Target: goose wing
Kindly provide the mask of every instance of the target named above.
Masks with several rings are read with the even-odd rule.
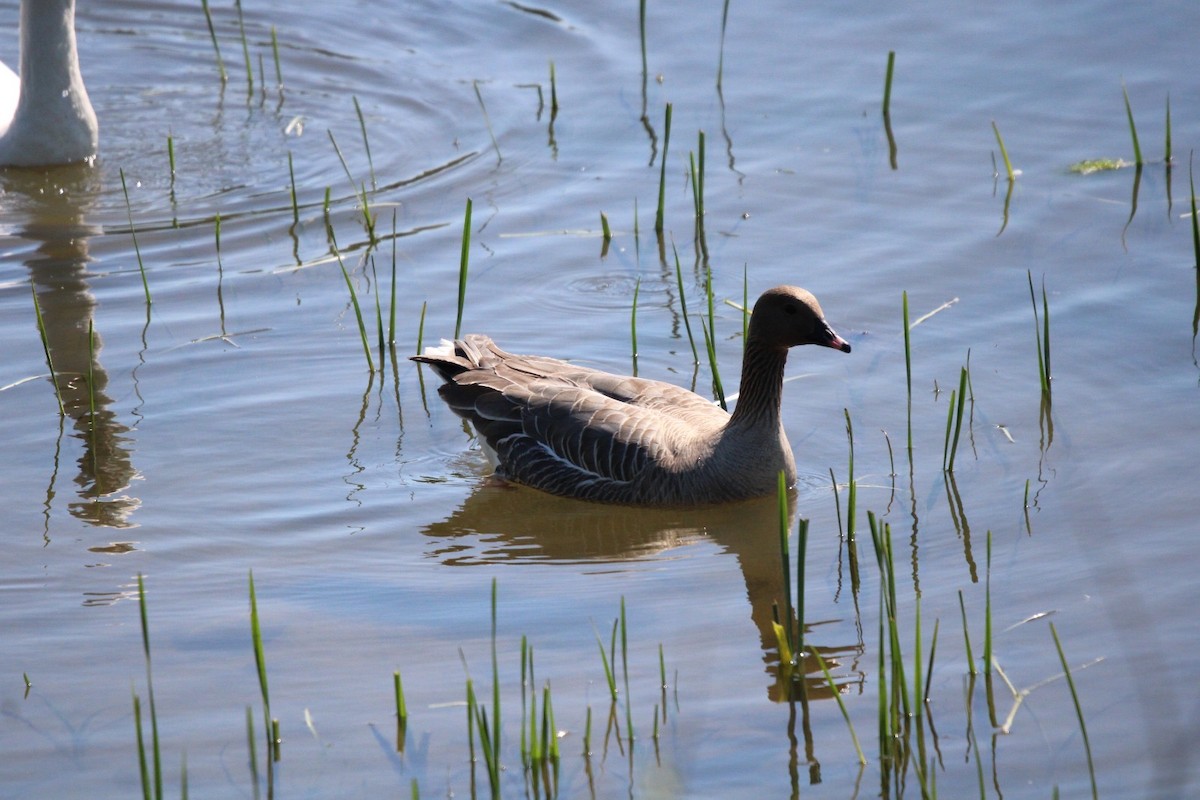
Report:
[[[438,391],[454,412],[470,420],[497,456],[501,475],[552,493],[596,497],[615,494],[652,470],[675,471],[696,460],[706,435],[722,427],[729,415],[697,395],[666,383],[613,375],[548,358],[513,355],[500,350],[486,337],[472,336],[454,343],[454,352],[422,356],[415,359],[432,365],[447,382]]]

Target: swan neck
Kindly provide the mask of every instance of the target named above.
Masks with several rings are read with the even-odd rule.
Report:
[[[87,98],[80,72],[74,23],[75,11],[75,0],[24,0],[21,5],[20,73],[23,96],[45,96],[78,93]]]

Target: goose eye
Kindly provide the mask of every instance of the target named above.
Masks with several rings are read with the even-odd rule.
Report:
[[[784,312],[790,315],[795,315],[797,312],[797,307],[793,304],[788,304],[784,306]]]

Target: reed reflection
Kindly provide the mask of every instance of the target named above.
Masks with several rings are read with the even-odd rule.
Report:
[[[425,526],[422,532],[434,540],[428,553],[450,567],[529,561],[565,563],[613,563],[649,559],[670,560],[672,550],[707,538],[737,559],[745,584],[751,619],[757,631],[765,670],[771,678],[767,693],[773,701],[831,698],[831,690],[814,658],[806,654],[801,667],[781,672],[778,644],[773,623],[784,607],[783,573],[779,539],[779,510],[776,498],[765,498],[704,508],[647,509],[589,503],[550,495],[523,487],[491,480],[474,491],[448,519]],[[861,653],[860,644],[842,646],[819,646],[819,651],[830,668]],[[794,535],[795,507],[794,501],[789,505]]]
[[[108,377],[100,358],[102,342],[99,332],[89,333],[95,326],[96,300],[88,283],[89,238],[102,233],[101,227],[86,222],[87,212],[100,194],[100,178],[96,169],[80,165],[44,170],[5,170],[0,173],[4,193],[17,198],[7,217],[16,219],[13,234],[38,244],[35,252],[25,260],[45,325],[46,342],[53,360],[63,409],[83,447],[75,478],[78,500],[68,505],[70,514],[92,525],[121,528],[132,526],[130,518],[141,502],[125,493],[136,473],[130,458],[128,429],[110,408],[112,400],[106,391]],[[57,476],[57,460],[48,494],[52,495]]]

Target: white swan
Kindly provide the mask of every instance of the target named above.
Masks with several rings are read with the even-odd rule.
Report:
[[[20,76],[0,62],[0,166],[33,166],[91,161],[97,152],[98,138],[97,120],[80,73],[74,25],[75,0],[22,0],[20,11]]]

